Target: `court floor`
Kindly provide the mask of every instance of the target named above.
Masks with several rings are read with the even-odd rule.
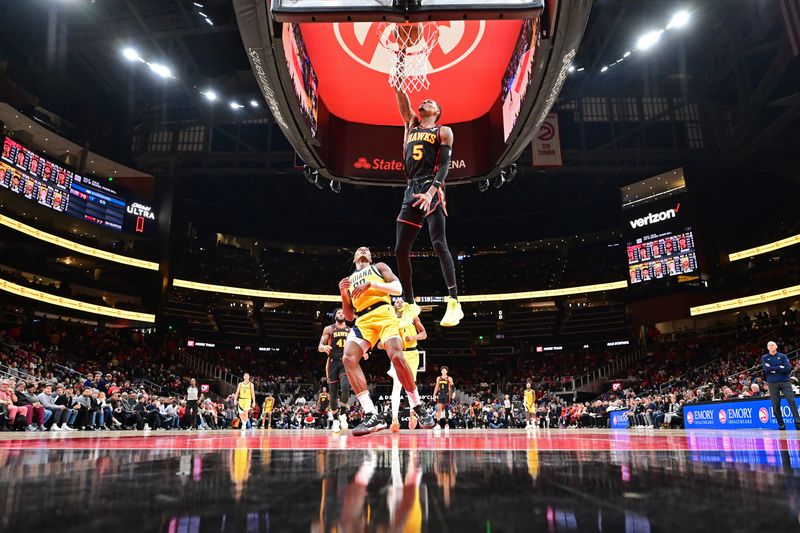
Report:
[[[583,531],[641,533],[660,531],[797,531],[800,527],[800,444],[794,432],[761,431],[563,430],[507,430],[381,433],[361,438],[313,431],[250,431],[244,435],[236,431],[180,432],[0,433],[0,531],[44,531],[285,532],[414,532]]]

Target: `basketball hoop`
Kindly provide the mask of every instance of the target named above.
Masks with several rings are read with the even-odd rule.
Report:
[[[429,56],[438,42],[439,35],[437,23],[433,22],[402,24],[385,22],[378,25],[377,31],[380,44],[386,50],[391,65],[389,79],[389,85],[405,92],[417,92],[429,88],[429,82],[427,77],[429,65]]]

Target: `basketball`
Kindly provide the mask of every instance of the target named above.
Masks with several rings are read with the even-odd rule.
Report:
[[[421,35],[421,28],[419,23],[408,23],[406,24],[399,24],[395,26],[395,34],[399,49],[405,49],[410,48],[419,42]]]

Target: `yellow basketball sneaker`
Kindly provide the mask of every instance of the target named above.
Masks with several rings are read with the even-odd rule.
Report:
[[[460,321],[464,316],[464,314],[460,304],[457,299],[447,297],[447,309],[443,318],[441,319],[440,324],[443,327],[452,327],[458,325]]]
[[[403,306],[402,313],[400,320],[399,327],[401,329],[410,327],[413,324],[414,318],[418,317],[421,312],[420,306],[415,303],[410,304],[405,302]]]

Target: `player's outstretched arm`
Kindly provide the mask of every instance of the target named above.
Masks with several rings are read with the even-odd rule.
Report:
[[[376,264],[375,267],[378,271],[385,281],[385,283],[373,283],[372,287],[393,296],[398,296],[402,294],[402,287],[400,282],[396,275],[392,271],[389,266],[382,262]]]
[[[332,333],[332,326],[329,325],[324,328],[322,334],[317,351],[329,354],[332,348],[330,341]]]
[[[415,336],[416,340],[423,340],[427,339],[427,332],[424,326],[420,321],[419,317],[415,317],[413,323],[415,327],[417,333]]]
[[[395,87],[395,91],[399,110],[404,124],[404,143],[407,138],[409,129],[419,122],[419,118],[412,110],[410,100],[408,96],[403,89]]]
[[[404,122],[404,125],[409,126],[407,125],[417,118],[416,114],[411,109],[410,99],[403,89],[395,87],[395,92],[398,105],[399,111]]]
[[[339,284],[340,294],[342,302],[342,308],[345,318],[349,322],[354,321],[356,317],[349,292],[350,284],[349,278],[343,278]]]

